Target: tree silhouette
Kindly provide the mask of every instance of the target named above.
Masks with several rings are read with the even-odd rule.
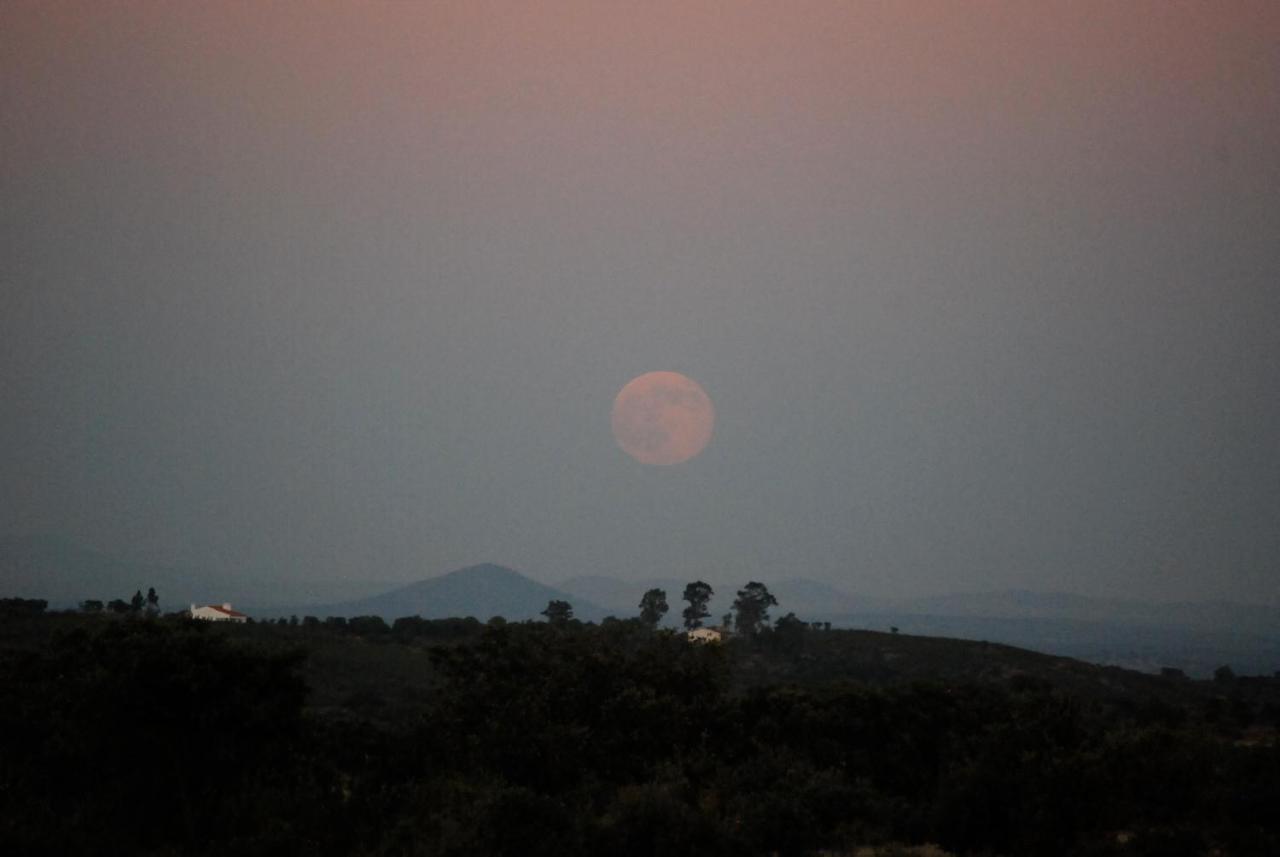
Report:
[[[41,614],[46,610],[48,602],[43,599],[1,598],[0,603],[0,615],[27,616],[33,616]]]
[[[683,593],[683,599],[689,603],[682,613],[685,628],[691,630],[702,626],[702,620],[709,616],[708,603],[714,592],[710,585],[700,580],[688,584]]]
[[[130,610],[135,613],[140,612],[145,604],[145,600],[140,590],[137,590],[130,601]]]
[[[564,624],[573,618],[573,609],[569,602],[561,600],[550,600],[546,609],[542,613],[551,624]]]
[[[389,633],[391,629],[383,618],[377,615],[363,615],[349,618],[347,626],[348,630],[358,635],[371,636]],[[290,625],[296,624],[298,618],[295,616],[290,619]]]
[[[669,609],[665,590],[658,588],[652,588],[645,593],[639,605],[641,609],[640,617],[643,622],[653,627],[657,626]]]
[[[798,618],[794,613],[790,612],[776,621],[774,638],[779,648],[789,652],[794,652],[800,649],[804,642],[806,634],[810,627],[808,623]]]
[[[154,587],[150,587],[146,596],[146,611],[149,613],[154,614],[159,612],[159,605],[158,596]]]
[[[748,635],[757,633],[768,621],[768,607],[779,603],[763,583],[752,581],[743,589],[738,591],[733,607],[735,614],[735,631]]]

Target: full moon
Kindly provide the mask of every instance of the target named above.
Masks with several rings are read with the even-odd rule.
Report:
[[[681,463],[698,455],[707,445],[712,435],[715,415],[711,400],[697,382],[679,373],[670,371],[655,371],[638,376],[626,384],[615,397],[611,416],[613,433],[618,444],[626,453],[642,463],[654,465],[671,465]]]

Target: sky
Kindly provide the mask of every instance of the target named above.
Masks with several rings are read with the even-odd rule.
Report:
[[[1131,598],[1280,601],[1280,3],[680,2],[195,3],[11,1],[0,5],[0,534],[56,533],[137,561],[374,583],[415,580],[478,562],[504,563],[547,583],[582,574],[739,580],[808,577],[880,597],[1015,588]],[[703,454],[679,466],[646,466],[622,453],[609,431],[612,397],[631,378],[660,369],[695,378],[715,404],[715,434]]]

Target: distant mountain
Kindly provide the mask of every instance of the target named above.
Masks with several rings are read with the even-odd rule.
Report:
[[[788,612],[795,612],[800,618],[812,619],[822,614],[859,611],[868,612],[887,608],[892,602],[885,599],[851,594],[830,584],[805,578],[791,578],[768,584],[770,591],[777,597],[779,604],[774,610],[783,615]]]
[[[686,580],[656,578],[630,582],[599,576],[575,577],[551,588],[498,565],[478,565],[367,597],[381,585],[361,578],[337,579],[199,569],[136,562],[96,551],[61,535],[0,536],[0,597],[43,598],[54,608],[74,607],[85,599],[128,599],[134,591],[156,587],[164,611],[183,609],[190,603],[232,602],[254,616],[307,615],[380,615],[389,620],[413,614],[436,618],[470,615],[482,620],[498,614],[512,620],[536,619],[551,599],[569,600],[580,619],[597,621],[608,615],[636,617],[641,596],[651,587],[665,589],[670,607],[666,624],[678,625]],[[986,640],[1144,670],[1173,665],[1202,676],[1228,663],[1240,673],[1267,674],[1280,669],[1280,607],[1219,602],[1165,603],[1014,590],[891,600],[852,595],[831,584],[802,578],[763,581],[780,603],[770,611],[773,619],[792,611],[805,620],[832,622],[837,627],[887,629],[893,625],[908,633]],[[716,593],[709,606],[714,623],[729,610],[740,583],[709,581]]]
[[[566,600],[573,606],[576,619],[599,621],[611,612],[587,599],[537,582],[509,568],[491,564],[480,564],[407,585],[373,597],[320,606],[261,608],[249,611],[257,616],[314,615],[319,617],[338,616],[379,615],[389,622],[400,617],[417,615],[428,618],[474,617],[484,622],[495,615],[511,621],[538,619],[550,600]]]
[[[684,589],[691,580],[671,578],[651,578],[635,581],[624,581],[613,578],[592,575],[575,577],[559,582],[557,587],[578,597],[598,603],[620,618],[638,617],[640,600],[646,591],[655,588],[665,591],[669,608],[664,624],[675,628],[681,621],[680,614],[687,605],[681,600]],[[718,623],[723,615],[730,610],[738,587],[723,583],[704,579],[712,588],[714,593],[709,603],[710,623]]]
[[[619,618],[627,618],[639,615],[639,602],[646,591],[653,588],[664,589],[670,608],[678,614],[680,594],[687,582],[674,579],[662,579],[656,578],[637,581],[624,581],[604,576],[590,575],[571,578],[557,583],[555,587],[575,597],[595,603]],[[713,589],[720,589],[713,584]]]

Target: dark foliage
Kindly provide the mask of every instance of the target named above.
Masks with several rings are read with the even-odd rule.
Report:
[[[733,603],[734,623],[735,630],[741,634],[752,635],[758,633],[768,622],[768,607],[778,605],[776,597],[772,595],[764,584],[753,581],[737,592],[737,597]]]
[[[656,628],[669,608],[665,590],[658,588],[653,588],[645,592],[639,605],[641,611],[640,616],[641,621],[650,626]]]
[[[1276,682],[1243,678],[1224,683],[1151,680],[1167,696],[1086,695],[1028,670],[977,682],[887,681],[884,659],[852,651],[873,638],[812,629],[794,616],[727,646],[698,646],[642,621],[480,624],[476,619],[319,622],[228,626],[106,614],[29,615],[4,627],[0,640],[0,841],[15,854],[691,855],[850,854],[859,846],[935,842],[954,855],[1280,854],[1280,752],[1275,739]],[[919,641],[941,676],[956,648]],[[901,664],[916,637],[880,635]],[[861,664],[880,664],[868,679],[849,680]],[[991,663],[1011,662],[1016,652],[992,651]],[[303,676],[317,689],[307,702]]]
[[[473,617],[458,619],[425,619],[419,616],[397,618],[391,626],[391,633],[398,640],[405,642],[413,640],[434,641],[455,640],[478,635],[485,626]]]
[[[682,598],[689,604],[682,612],[682,616],[684,627],[689,630],[701,627],[703,620],[709,616],[708,603],[715,592],[710,585],[702,581],[695,581],[686,585]]]
[[[552,599],[542,613],[551,624],[563,625],[573,619],[573,610],[570,603],[564,600]]]
[[[296,673],[297,659],[288,655],[257,653],[232,646],[197,627],[147,621],[116,621],[89,632],[78,630],[59,636],[45,652],[6,654],[0,666],[0,738],[4,743],[0,792],[6,796],[0,838],[21,854],[138,853],[174,847],[185,850],[228,839],[241,825],[264,826],[270,820],[241,798],[246,789],[268,789],[297,741],[304,688]]]
[[[347,630],[353,634],[367,636],[382,636],[390,633],[391,628],[381,616],[371,615],[373,616],[358,616],[348,619]],[[290,624],[297,625],[296,616]]]
[[[43,599],[3,598],[0,601],[0,617],[29,616],[36,616],[44,613],[49,603]]]

